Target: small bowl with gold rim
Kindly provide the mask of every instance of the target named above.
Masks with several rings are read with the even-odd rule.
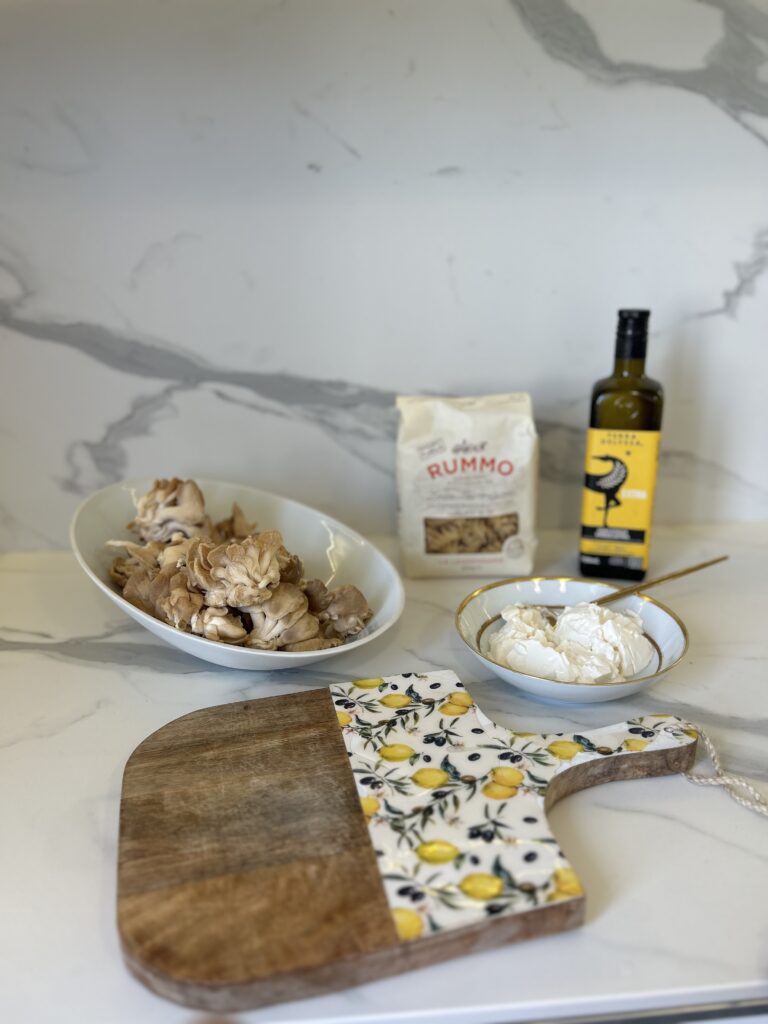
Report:
[[[615,700],[649,687],[681,661],[688,647],[688,633],[681,619],[666,606],[646,595],[633,594],[610,604],[613,611],[633,611],[640,616],[643,631],[653,650],[650,660],[641,671],[623,680],[588,683],[560,681],[524,673],[494,660],[490,653],[490,641],[494,631],[503,625],[502,610],[512,604],[535,605],[556,611],[581,602],[590,602],[620,588],[607,583],[572,577],[526,577],[494,581],[468,594],[457,608],[455,623],[459,635],[478,659],[500,678],[540,700],[573,703],[588,703]]]

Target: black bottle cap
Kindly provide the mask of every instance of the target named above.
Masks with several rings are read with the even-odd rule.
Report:
[[[650,311],[641,309],[620,309],[618,313],[618,324],[616,338],[616,359],[645,359],[647,346],[647,334]]]

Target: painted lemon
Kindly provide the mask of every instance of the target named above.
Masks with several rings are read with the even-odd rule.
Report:
[[[466,714],[468,709],[468,707],[450,702],[450,700],[440,706],[439,711],[441,715],[446,716],[454,717]]]
[[[418,857],[423,861],[432,864],[442,864],[454,860],[460,852],[458,848],[453,844],[444,840],[435,840],[422,843],[415,850]]]
[[[512,767],[499,767],[492,770],[490,774],[492,781],[503,786],[516,787],[520,785],[524,780],[524,774],[519,770]]]
[[[352,720],[352,716],[350,716],[347,712],[343,711],[337,711],[336,714],[339,725],[343,727],[344,726],[349,725]]]
[[[636,752],[644,750],[648,744],[648,740],[633,738],[625,740],[623,745],[626,750]]]
[[[698,740],[699,736],[698,731],[694,728],[683,729],[684,734],[692,739]]]
[[[393,744],[381,746],[378,751],[379,756],[385,760],[395,762],[404,761],[410,758],[416,752],[413,748],[405,744]]]
[[[473,899],[480,901],[485,901],[495,898],[501,893],[503,886],[502,880],[494,875],[484,873],[476,873],[465,876],[458,886],[464,894]]]
[[[493,782],[489,782],[482,788],[482,792],[487,798],[495,800],[502,800],[511,798],[517,795],[517,788],[503,785]]]
[[[363,812],[366,817],[369,818],[376,814],[381,805],[377,798],[370,796],[363,796],[360,801]]]
[[[380,699],[379,703],[386,707],[398,709],[406,706],[411,703],[411,698],[402,694],[388,694],[388,695]]]
[[[527,732],[514,732],[513,734],[514,736],[527,738],[536,735],[535,733]]]
[[[419,914],[411,909],[395,908],[392,912],[395,926],[398,936],[401,941],[410,941],[416,939],[422,934],[423,928],[423,921]]]
[[[468,708],[473,706],[473,701],[470,695],[465,691],[454,691],[449,694],[446,700],[452,704]]]
[[[362,689],[371,689],[376,688],[384,684],[384,679],[380,677],[376,678],[360,679],[354,681],[352,685]]]
[[[571,868],[557,868],[553,874],[553,881],[555,885],[554,891],[549,894],[547,898],[547,903],[579,896],[583,893],[583,889],[573,869]]]
[[[585,746],[574,741],[564,740],[558,740],[548,745],[547,750],[560,760],[570,760],[583,751]]]
[[[423,788],[432,789],[439,787],[447,781],[449,777],[448,773],[442,769],[434,768],[421,768],[410,777],[415,783]]]

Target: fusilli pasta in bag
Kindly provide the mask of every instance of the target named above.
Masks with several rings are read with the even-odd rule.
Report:
[[[531,573],[536,544],[535,526],[538,444],[529,394],[520,393],[463,398],[401,397],[396,401],[401,415],[397,451],[397,474],[400,537],[407,576],[492,576],[523,575]]]

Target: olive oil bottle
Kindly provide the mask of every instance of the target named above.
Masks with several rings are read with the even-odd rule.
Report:
[[[645,375],[649,310],[624,309],[619,311],[613,375],[597,381],[592,391],[590,421],[587,440],[581,519],[580,566],[583,575],[634,580],[643,580],[648,566],[652,512],[656,480],[663,402],[662,386]]]

